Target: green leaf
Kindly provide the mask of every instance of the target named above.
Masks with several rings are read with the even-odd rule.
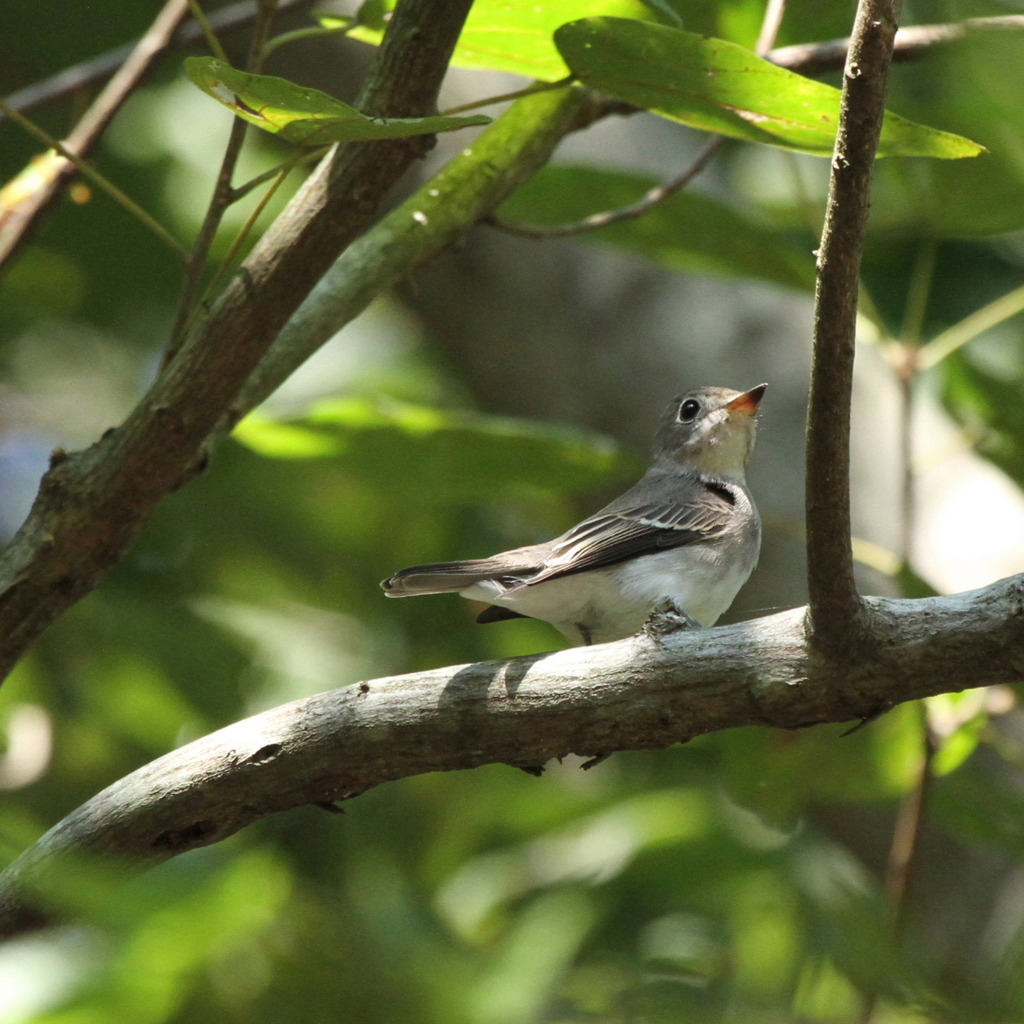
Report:
[[[298,145],[316,146],[346,141],[367,141],[402,138],[491,123],[483,114],[464,117],[439,116],[407,119],[368,117],[352,107],[317,90],[303,87],[277,77],[251,74],[239,71],[222,61],[212,57],[192,57],[185,60],[186,73],[194,84],[248,122]]]
[[[789,287],[812,290],[816,277],[811,251],[789,244],[782,236],[736,210],[700,193],[683,190],[638,218],[618,222],[580,236],[584,239],[611,245],[672,267],[699,273],[753,277]],[[601,211],[619,209],[637,202],[657,182],[640,176],[586,168],[549,166],[533,177],[499,209],[502,217],[546,226],[576,221]]]
[[[233,437],[260,454],[286,459],[330,458],[358,478],[419,503],[445,504],[519,494],[524,486],[555,489],[564,492],[620,477],[633,465],[607,440],[562,426],[452,412],[394,402],[378,405],[359,398],[319,402],[302,421],[276,422],[257,414],[245,418],[236,428]]]
[[[607,17],[584,19],[560,27],[554,39],[568,66],[583,84],[673,120],[735,138],[831,156],[839,119],[840,91],[772,65],[739,45],[648,22]],[[915,123],[888,112],[883,128],[878,155],[926,156],[949,159],[978,155],[984,149],[968,139]]]
[[[558,81],[570,73],[553,40],[554,31],[566,22],[583,17],[605,15],[642,19],[652,16],[651,8],[641,0],[541,0],[527,4],[520,0],[476,0],[472,8],[452,58],[452,66],[472,69],[505,71],[545,81]],[[383,34],[383,27],[360,25],[349,33],[350,37],[378,45]]]

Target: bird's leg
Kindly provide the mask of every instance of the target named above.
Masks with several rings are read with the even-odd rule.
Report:
[[[591,629],[581,623],[576,623],[575,625],[580,634],[583,641],[584,645],[592,645],[593,642]]]
[[[658,640],[662,637],[682,629],[696,629],[703,628],[671,599],[667,599],[654,608],[644,626],[643,631],[650,639]]]

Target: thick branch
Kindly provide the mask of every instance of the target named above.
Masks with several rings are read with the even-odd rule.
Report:
[[[429,142],[413,139],[351,145],[323,163],[263,238],[211,312],[123,425],[87,450],[69,457],[62,452],[44,480],[30,516],[4,555],[0,571],[0,678],[8,672],[23,651],[61,612],[90,590],[133,542],[158,502],[200,466],[203,444],[285,322],[341,250],[366,229],[392,186]],[[397,6],[363,98],[362,109],[376,115],[411,117],[433,113],[438,91],[471,0],[405,0]]]
[[[883,117],[887,77],[898,15],[899,0],[860,0],[845,71],[840,123],[833,159],[825,224],[819,252],[806,466],[806,517],[810,622],[820,649],[838,658],[859,647],[864,638],[864,618],[853,575],[849,494],[849,462],[850,418],[857,304],[861,258],[869,210],[872,173]]]
[[[289,704],[230,726],[155,761],[108,788],[63,820],[0,876],[0,936],[8,937],[47,923],[59,912],[37,894],[55,891],[65,855],[104,855],[135,872],[194,848],[221,841],[261,817],[305,804],[344,800],[391,780],[426,772],[470,768],[489,763],[540,764],[571,752],[591,755],[626,749],[660,748],[724,728],[756,724],[790,728],[868,718],[903,701],[988,684],[1024,680],[1024,574],[967,594],[919,600],[868,599],[874,633],[866,654],[849,672],[813,655],[804,636],[804,608],[722,628],[657,635],[653,629],[618,643],[430,671],[360,683]]]

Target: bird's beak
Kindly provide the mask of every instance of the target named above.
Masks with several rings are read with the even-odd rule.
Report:
[[[731,412],[738,412],[753,417],[757,412],[764,393],[768,385],[766,383],[757,386],[739,395],[726,404],[725,408]]]

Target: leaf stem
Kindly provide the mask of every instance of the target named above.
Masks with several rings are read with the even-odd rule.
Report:
[[[983,333],[1024,310],[1024,285],[1007,293],[971,314],[936,336],[920,348],[917,359],[919,368],[923,370],[932,368],[954,352]]]
[[[188,5],[193,17],[198,24],[206,41],[214,56],[229,63],[227,55],[211,23],[198,0],[188,0]],[[262,8],[259,15],[262,16]]]
[[[498,95],[488,97],[448,108],[440,112],[444,116],[449,116],[507,101],[511,101],[533,94],[560,89],[575,82],[574,76],[570,75],[562,79],[552,82],[539,82],[525,88]]]

